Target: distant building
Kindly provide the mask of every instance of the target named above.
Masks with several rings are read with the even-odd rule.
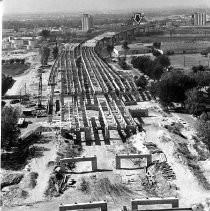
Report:
[[[130,44],[128,45],[129,49],[127,52],[127,55],[142,54],[146,54],[151,53],[152,44],[146,44],[138,43],[136,44]],[[122,45],[117,45],[116,47],[115,45],[113,52],[114,50],[114,52],[117,56],[121,56],[124,55],[124,48],[123,50]]]
[[[2,29],[2,32],[5,33],[14,33],[16,31],[13,29]]]
[[[92,16],[88,14],[83,14],[82,21],[82,29],[83,31],[87,31],[92,28],[93,28],[94,25],[93,20],[93,16]]]
[[[207,20],[206,22],[207,17],[206,19],[206,14],[204,13],[197,13],[197,12],[193,14],[192,17],[192,25],[197,26],[206,25],[206,24]]]

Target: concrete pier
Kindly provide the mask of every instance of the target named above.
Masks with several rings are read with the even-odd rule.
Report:
[[[97,169],[97,157],[95,156],[91,157],[82,157],[66,158],[60,159],[60,164],[62,173],[63,172],[65,172],[65,163],[74,162],[78,162],[91,161],[92,167],[92,171],[96,171]]]
[[[132,159],[137,158],[146,158],[147,160],[147,166],[149,166],[152,162],[152,155],[150,154],[122,154],[120,155],[116,154],[116,169],[121,169],[121,159],[130,159],[134,158]]]
[[[59,211],[73,210],[88,209],[100,208],[101,211],[107,211],[107,202],[105,201],[100,201],[96,202],[82,203],[68,204],[64,205],[60,204],[59,207]]]
[[[131,205],[132,211],[136,211],[141,209],[138,209],[138,204],[139,206],[143,205],[147,205],[164,204],[171,204],[172,206],[172,208],[176,208],[179,207],[179,199],[174,197],[169,197],[171,198],[154,198],[138,199],[132,199],[131,201]]]

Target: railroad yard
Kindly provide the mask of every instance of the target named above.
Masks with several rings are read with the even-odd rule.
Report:
[[[188,160],[186,152],[195,157],[202,169],[208,171],[209,160],[202,161],[198,152],[208,153],[201,143],[195,149],[195,129],[178,114],[164,112],[158,102],[153,99],[148,90],[137,90],[133,75],[119,69],[113,68],[114,64],[106,62],[97,52],[100,47],[100,39],[96,37],[83,43],[75,43],[65,44],[54,63],[50,62],[53,67],[43,69],[42,80],[43,89],[42,100],[48,107],[48,116],[40,118],[25,118],[33,123],[27,128],[21,129],[23,135],[31,131],[38,131],[42,133],[38,141],[33,144],[35,155],[27,163],[24,169],[16,172],[24,174],[23,180],[19,184],[8,189],[2,193],[4,210],[27,210],[52,211],[62,209],[62,204],[88,203],[87,207],[94,201],[107,201],[108,210],[122,210],[124,205],[131,210],[131,200],[157,197],[164,202],[168,200],[173,202],[179,200],[179,207],[189,208],[196,204],[201,203],[205,204],[209,200],[210,192],[203,187],[187,164]],[[24,81],[19,81],[7,94],[18,94],[20,90],[14,87],[19,83],[22,90],[24,83],[30,88],[30,95],[34,97],[38,90],[39,76],[35,75],[38,70],[38,63],[34,63]],[[26,183],[26,176],[32,172],[37,172],[36,186],[32,187]],[[185,138],[170,131],[167,127],[178,123]],[[58,174],[62,176],[53,183],[53,179],[57,172],[55,168],[59,168]],[[159,205],[158,208],[165,208],[169,206]],[[186,151],[179,151],[183,147]],[[26,109],[22,104],[22,110]],[[210,177],[206,178],[210,183]]]

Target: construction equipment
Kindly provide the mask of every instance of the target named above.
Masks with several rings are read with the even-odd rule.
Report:
[[[41,68],[39,79],[38,95],[38,104],[36,108],[35,107],[36,111],[36,114],[37,118],[40,117],[46,117],[47,115],[47,110],[43,104],[42,106],[42,70]]]

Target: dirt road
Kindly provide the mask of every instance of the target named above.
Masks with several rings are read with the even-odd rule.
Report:
[[[24,93],[25,95],[25,84],[27,88],[35,76],[37,72],[38,66],[40,66],[39,55],[37,55],[34,60],[31,60],[31,65],[29,69],[22,74],[18,76],[12,78],[16,81],[15,82],[11,88],[7,91],[6,95],[19,95],[21,91],[22,96]]]

